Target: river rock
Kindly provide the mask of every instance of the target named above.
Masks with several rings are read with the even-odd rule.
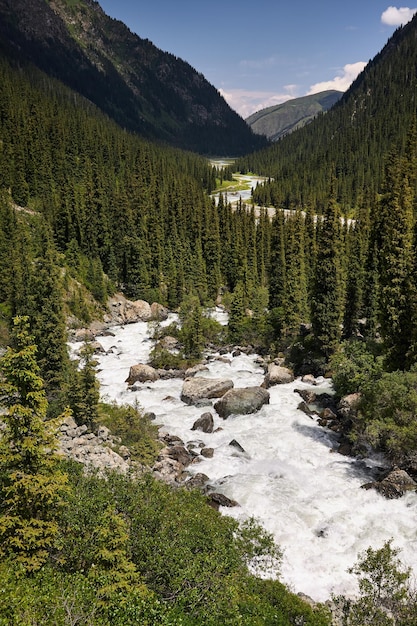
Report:
[[[315,378],[312,374],[306,374],[301,378],[302,382],[314,385],[318,384]]]
[[[185,378],[190,378],[194,376],[198,373],[204,371],[208,371],[208,367],[205,365],[201,363],[199,363],[192,367],[188,368],[185,372]]]
[[[170,351],[176,350],[179,346],[179,342],[177,338],[169,335],[167,335],[160,339],[158,343],[159,346],[165,350]]]
[[[232,507],[239,506],[237,502],[229,498],[223,494],[215,492],[209,494],[208,499],[209,504],[218,511],[220,506],[228,507]]]
[[[348,418],[355,417],[360,404],[361,399],[361,395],[358,391],[357,393],[348,394],[341,399],[337,406],[338,414],[344,418]]]
[[[233,440],[229,442],[229,446],[233,447],[234,448],[241,454],[249,458],[249,456],[248,454],[238,441],[237,442],[234,438]]]
[[[363,488],[368,489],[372,488],[388,499],[395,499],[401,497],[407,491],[417,491],[417,483],[410,477],[408,473],[401,469],[395,468],[382,480],[369,483],[363,485]]]
[[[157,368],[156,371],[160,379],[169,379],[178,378],[182,379],[186,376],[184,370],[178,369],[167,369]]]
[[[316,415],[316,412],[311,409],[305,401],[302,401],[298,404],[297,409],[303,412],[310,417]]]
[[[265,388],[253,386],[255,387],[249,387],[237,389],[232,389],[228,391],[224,395],[219,401],[215,403],[214,407],[218,414],[224,419],[233,414],[248,414],[256,412],[265,404],[269,404],[270,394]]]
[[[191,429],[192,430],[199,430],[206,433],[212,433],[214,428],[214,422],[213,415],[209,412],[205,412],[195,421]]]
[[[169,433],[161,433],[160,437],[160,441],[161,441],[165,443],[169,446],[180,445],[184,446],[184,443],[182,439],[176,435],[173,435]]]
[[[72,335],[72,339],[76,342],[81,342],[92,341],[95,339],[95,335],[92,329],[81,328],[77,328],[71,333]]]
[[[294,374],[290,369],[283,366],[272,363],[268,366],[268,371],[265,377],[264,386],[267,388],[274,385],[280,384],[291,383],[294,379]]]
[[[105,351],[103,347],[99,341],[92,341],[90,344],[90,348],[93,352],[95,354],[101,354],[105,352]]]
[[[317,397],[314,391],[307,389],[295,389],[294,392],[298,393],[304,401],[308,404],[312,404],[316,402]]]
[[[188,489],[201,489],[202,489],[202,491],[209,481],[209,477],[203,473],[196,473],[184,483],[184,487]]]
[[[175,484],[181,481],[184,469],[181,463],[174,459],[166,456],[162,456],[153,464],[152,470],[157,478],[168,484]]]
[[[214,455],[214,449],[212,448],[206,447],[201,449],[201,455],[206,458],[212,458]]]
[[[157,371],[152,367],[146,364],[139,364],[130,366],[129,375],[125,382],[129,385],[132,385],[137,382],[155,381],[159,379],[159,375]]]
[[[188,405],[196,405],[200,400],[214,398],[221,398],[228,390],[232,389],[234,384],[232,380],[224,379],[208,379],[201,377],[195,378],[188,378],[184,380],[181,395],[181,400]]]
[[[174,445],[176,446],[169,447],[162,451],[161,450],[160,456],[167,456],[175,460],[179,463],[184,467],[188,466],[191,462],[193,457],[187,449],[183,446],[179,445]]]
[[[101,472],[108,470],[116,470],[126,474],[129,470],[130,466],[130,458],[121,447],[122,454],[119,454],[111,448],[116,442],[114,437],[112,437],[110,432],[105,426],[101,426],[96,434],[89,432],[86,425],[77,426],[76,422],[72,417],[68,417],[62,423],[59,428],[58,440],[59,444],[58,448],[58,452],[64,456],[83,464],[89,468],[94,468]]]
[[[150,304],[144,300],[130,301],[120,294],[116,294],[109,299],[108,304],[109,313],[105,316],[105,320],[114,324],[127,324],[142,321],[148,321],[152,319],[152,313]]]
[[[151,316],[153,320],[161,321],[165,321],[168,317],[169,313],[169,310],[165,307],[159,303],[153,302],[151,305]]]

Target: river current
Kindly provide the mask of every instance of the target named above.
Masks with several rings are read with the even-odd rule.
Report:
[[[98,338],[107,353],[97,356],[102,399],[124,403],[138,403],[146,411],[155,413],[157,423],[162,430],[178,436],[185,442],[198,441],[214,449],[213,459],[201,457],[201,462],[189,467],[189,472],[205,472],[214,488],[240,503],[240,507],[221,509],[222,513],[236,517],[255,516],[274,536],[284,553],[280,577],[293,591],[305,593],[318,601],[325,601],[333,594],[355,594],[356,582],[347,570],[356,562],[358,554],[370,546],[379,549],[387,539],[393,538],[393,545],[401,549],[400,559],[417,573],[417,494],[410,493],[398,500],[387,500],[375,492],[361,489],[361,485],[372,480],[372,473],[378,461],[370,459],[358,461],[335,452],[336,436],[297,408],[301,398],[294,390],[312,388],[299,380],[270,388],[270,403],[253,415],[233,416],[223,421],[211,407],[198,408],[184,404],[180,399],[183,380],[175,379],[144,383],[137,391],[131,392],[125,382],[131,365],[147,361],[152,344],[151,327],[145,321],[111,329],[114,335]],[[204,377],[233,379],[235,387],[261,385],[264,375],[254,356],[229,354],[209,361],[209,370],[198,374]],[[218,432],[209,434],[190,430],[194,422],[206,410],[211,410]],[[331,391],[331,381],[323,379],[313,389],[317,392]],[[244,455],[228,444],[234,439],[245,449]]]

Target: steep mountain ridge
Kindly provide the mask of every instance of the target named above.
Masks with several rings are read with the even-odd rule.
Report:
[[[250,115],[246,120],[247,123],[255,133],[266,136],[270,140],[275,141],[288,134],[304,126],[311,121],[319,114],[327,111],[340,99],[343,93],[335,90],[329,90],[315,94],[289,100],[281,104],[265,108]]]
[[[232,110],[214,87],[186,62],[157,48],[149,40],[140,38],[121,22],[106,15],[98,3],[92,0],[0,0],[0,51],[22,63],[28,61],[89,99],[122,126],[145,137],[204,154],[235,155],[242,154],[265,145],[265,140],[255,135],[237,113]]]
[[[336,104],[324,115],[320,115],[303,128],[282,138],[266,149],[246,157],[238,164],[240,169],[253,171],[275,179],[255,192],[255,200],[260,204],[291,207],[311,205],[319,212],[327,201],[331,178],[334,193],[344,212],[352,216],[364,198],[371,199],[380,191],[387,155],[394,149],[404,152],[416,119],[417,16],[407,24],[396,30],[385,46],[370,62]]]

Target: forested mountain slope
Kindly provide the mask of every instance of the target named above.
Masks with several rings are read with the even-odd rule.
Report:
[[[216,172],[204,158],[191,153],[149,142],[123,130],[89,102],[34,68],[26,68],[3,59],[0,63],[0,186],[2,197],[0,223],[0,255],[2,262],[0,297],[6,316],[20,314],[34,315],[42,302],[43,287],[35,259],[50,264],[45,270],[52,277],[51,265],[67,265],[67,274],[92,291],[98,301],[105,303],[109,288],[122,288],[129,297],[156,300],[175,309],[188,294],[196,294],[202,303],[215,300],[221,285],[229,285],[233,290],[243,266],[251,268],[248,276],[255,286],[265,281],[266,245],[259,247],[259,263],[253,262],[257,254],[254,242],[254,216],[243,210],[234,213],[229,206],[217,210],[207,194],[215,184]],[[78,288],[73,291],[69,302],[70,312],[81,320],[86,320],[84,296]],[[47,346],[51,345],[42,328],[34,335]],[[110,283],[103,278],[104,269]]]
[[[417,16],[412,21],[395,32],[381,52],[371,61],[335,106],[325,115],[321,115],[304,128],[278,141],[271,147],[247,157],[240,162],[239,167],[274,177],[275,181],[255,194],[256,200],[261,204],[280,206],[311,206],[319,212],[328,191],[329,174],[335,175],[335,192],[344,212],[351,213],[364,197],[371,197],[379,188],[382,179],[384,159],[394,144],[402,151],[406,142],[406,136],[416,116]]]
[[[281,104],[269,107],[256,112],[249,116],[246,121],[255,133],[266,136],[270,140],[275,141],[312,121],[319,113],[325,112],[331,108],[340,98],[343,94],[340,91],[331,90],[290,100]]]
[[[150,41],[133,34],[122,22],[109,18],[95,0],[79,0],[72,2],[65,0],[0,0],[0,45],[4,53],[36,65],[50,76],[57,78],[77,92],[88,98],[123,127],[149,138],[204,154],[231,155],[243,154],[265,145],[265,140],[255,135],[240,117],[231,109],[213,86],[186,62],[157,48]]]

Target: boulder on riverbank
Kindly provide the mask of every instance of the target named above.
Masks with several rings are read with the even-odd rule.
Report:
[[[269,404],[270,394],[265,388],[255,386],[237,389],[232,389],[223,395],[223,396],[219,401],[215,403],[214,407],[218,414],[224,419],[233,414],[250,414],[256,412],[265,404]]]
[[[157,320],[161,321],[167,319],[168,315],[168,309],[159,303],[154,303],[150,304],[143,300],[130,301],[119,293],[110,297],[108,301],[108,312],[104,317],[104,321],[112,325],[119,324],[123,325],[143,321]]]
[[[155,381],[159,379],[159,375],[157,371],[152,367],[146,364],[137,364],[130,367],[129,375],[125,382],[129,385],[133,385],[134,383],[139,382]]]
[[[239,506],[238,502],[229,498],[223,494],[215,492],[213,492],[208,495],[208,502],[210,506],[218,511],[221,506],[231,508],[229,507],[234,507]]]
[[[401,497],[408,491],[417,491],[417,483],[409,476],[407,472],[399,468],[395,468],[388,473],[381,481],[376,481],[363,485],[363,488],[368,489],[374,489],[383,496],[388,499],[396,499]]]
[[[149,321],[152,317],[151,305],[147,302],[143,300],[131,301],[126,298],[121,294],[115,294],[109,298],[108,303],[109,312],[105,317],[105,321],[111,322],[113,324],[123,324],[121,325],[142,321]]]
[[[188,405],[195,405],[202,399],[221,398],[228,390],[232,389],[234,384],[232,380],[224,379],[210,379],[201,377],[185,378],[183,385],[181,395],[181,400]]]
[[[274,385],[290,383],[294,380],[294,375],[292,370],[281,365],[278,365],[274,363],[271,363],[268,368],[268,371],[265,377],[264,382],[264,387],[267,388]]]
[[[96,337],[107,334],[109,327],[120,325],[121,326],[142,321],[147,322],[151,320],[161,321],[166,320],[169,314],[169,309],[158,303],[154,303],[150,304],[143,300],[132,301],[127,299],[123,294],[116,293],[107,300],[107,310],[104,314],[102,320],[93,320],[88,328],[77,327],[82,323],[76,318],[68,318],[69,334],[70,340],[76,342],[93,341]]]

